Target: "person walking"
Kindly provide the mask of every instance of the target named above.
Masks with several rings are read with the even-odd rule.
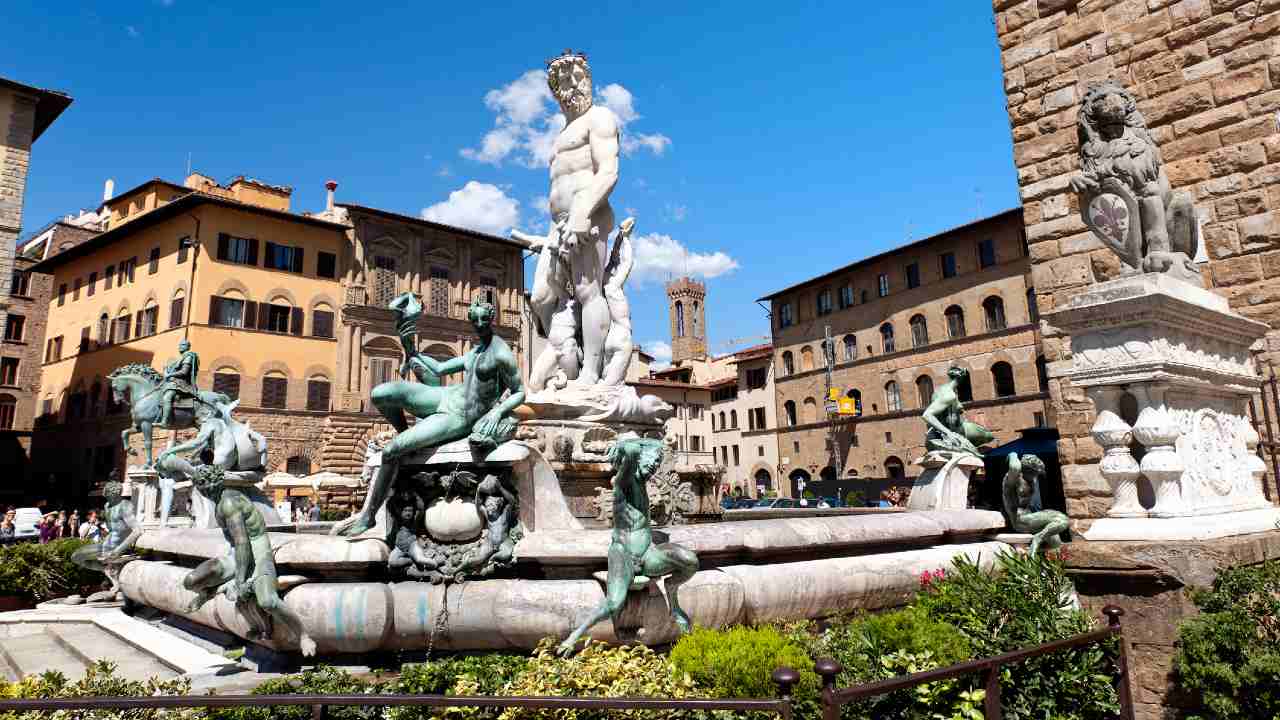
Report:
[[[42,517],[38,524],[39,536],[39,543],[46,544],[57,538],[56,517],[56,513],[48,513]]]
[[[310,505],[308,512],[308,519],[312,522],[319,522],[321,517],[320,513],[320,509],[317,502],[313,501]]]
[[[12,541],[15,537],[16,529],[15,521],[16,513],[12,510],[7,510],[0,522],[0,542]]]
[[[78,538],[81,524],[78,510],[73,510],[70,514],[67,525],[67,533],[64,537]]]

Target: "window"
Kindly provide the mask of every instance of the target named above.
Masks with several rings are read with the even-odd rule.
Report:
[[[768,369],[764,367],[745,370],[746,382],[748,390],[752,390],[764,388],[767,383],[767,375]]]
[[[282,376],[267,376],[262,378],[262,392],[261,407],[266,408],[282,409],[286,407],[287,401],[288,379]]]
[[[311,474],[312,464],[310,458],[303,456],[292,456],[286,460],[286,465],[285,472],[291,475],[303,477]]]
[[[920,274],[918,262],[914,262],[907,265],[905,269],[905,273],[907,288],[911,289],[919,287],[920,283]]]
[[[733,429],[738,429],[739,426],[738,421],[738,417],[736,409],[730,410],[730,427]]]
[[[185,297],[180,293],[171,300],[169,329],[180,327],[184,323]]]
[[[979,267],[983,269],[990,267],[996,264],[996,258],[994,242],[992,239],[986,239],[978,242]]]
[[[803,400],[803,422],[808,423],[816,423],[818,419],[817,404],[814,398],[810,397]]]
[[[833,299],[831,289],[824,289],[817,294],[816,301],[816,310],[818,316],[823,316],[829,314],[833,311]]]
[[[189,236],[185,236],[179,239],[178,244],[176,263],[181,265],[187,261],[192,245],[192,241]]]
[[[99,382],[95,381],[91,389],[89,397],[89,409],[88,413],[90,417],[97,417],[99,413],[99,408],[102,391],[102,387]]]
[[[45,362],[54,362],[61,359],[62,340],[63,336],[58,336],[53,338],[49,338],[46,342]]]
[[[762,430],[766,429],[766,415],[764,407],[753,408],[748,411],[750,427],[754,430]]]
[[[794,401],[789,400],[784,403],[784,410],[787,426],[791,427],[797,424],[796,406]]]
[[[115,330],[113,336],[113,341],[122,343],[126,342],[130,339],[131,325],[129,313],[125,313],[117,317],[115,321]]]
[[[1026,292],[1026,297],[1029,322],[1038,322],[1039,318],[1038,308],[1036,294],[1034,287],[1029,287]]]
[[[972,380],[970,376],[966,375],[964,379],[958,383],[956,390],[957,398],[962,402],[970,402],[973,400],[972,387]]]
[[[764,455],[764,447],[762,446],[757,446],[757,453],[759,457],[763,457]]]
[[[888,479],[899,482],[905,480],[905,468],[903,463],[899,458],[891,456],[885,460],[884,466],[886,475]]]
[[[886,297],[889,293],[889,284],[888,275],[884,273],[878,274],[877,283],[878,297]]]
[[[65,299],[67,291],[67,285],[64,283],[59,286],[57,297],[57,305],[60,307],[65,304]]]
[[[854,304],[854,293],[851,285],[845,285],[840,288],[838,301],[840,310],[850,307]]]
[[[92,297],[95,293],[97,279],[98,275],[96,271],[90,273],[86,285],[86,297]]]
[[[5,341],[14,342],[20,342],[23,340],[25,327],[25,316],[14,314],[9,314],[7,317],[4,336]]]
[[[1041,392],[1047,392],[1049,389],[1049,377],[1047,371],[1047,364],[1045,356],[1042,355],[1037,357],[1036,362],[1038,385]]]
[[[17,296],[29,297],[30,287],[30,273],[18,270],[12,272],[11,287],[11,294]]]
[[[781,328],[791,327],[794,323],[794,317],[792,305],[789,303],[783,303],[779,305],[779,323]]]
[[[733,458],[733,462],[734,466],[740,466],[740,449],[738,445],[734,445],[736,446],[732,446]]]
[[[868,300],[868,290],[861,290],[859,293],[859,302],[865,304]]]
[[[784,375],[789,376],[795,374],[794,359],[792,353],[789,351],[785,351],[782,356]]]
[[[256,239],[236,237],[220,232],[218,239],[217,260],[257,266],[258,243]]]
[[[327,252],[319,251],[317,257],[317,276],[325,278],[336,279],[336,254]]]
[[[100,315],[98,322],[98,343],[100,347],[110,344],[111,324],[109,316],[105,313]]]
[[[902,410],[902,406],[899,388],[896,382],[891,380],[884,387],[886,403],[886,412],[893,412]]]
[[[880,328],[880,333],[882,337],[882,351],[887,354],[895,352],[894,329],[890,323],[885,323]]]
[[[1002,298],[992,296],[983,301],[983,305],[987,328],[988,332],[995,332],[1006,328],[1006,322]]]
[[[944,312],[948,331],[948,336],[953,339],[963,338],[966,334],[963,310],[957,305],[952,305]]]
[[[119,282],[122,286],[127,281],[131,284],[135,279],[135,273],[137,261],[136,257],[132,257],[127,260],[120,263]]]
[[[857,352],[856,337],[851,334],[843,336],[843,343],[844,361],[846,362],[854,360],[857,358]]]
[[[430,279],[430,305],[429,312],[434,315],[442,317],[449,317],[449,271],[446,267],[432,266],[429,271]]]
[[[141,311],[142,329],[138,336],[150,336],[156,334],[158,330],[158,313],[159,309],[158,305],[153,305]]]
[[[717,428],[716,415],[713,411],[710,416],[711,427],[714,433]],[[722,420],[719,427],[723,428],[723,422]]]
[[[814,369],[814,360],[812,348],[806,345],[801,350],[801,371],[809,371]]]
[[[148,274],[155,274],[159,271],[160,251],[160,247],[155,247],[150,250],[148,264]]]
[[[860,391],[851,387],[845,394],[847,398],[853,400],[855,412],[855,416],[862,416],[862,400]]]
[[[892,431],[886,431],[884,434],[884,438],[886,443],[892,443],[893,441]]]
[[[498,283],[496,279],[491,277],[479,277],[476,282],[476,290],[480,299],[494,306],[495,310],[499,307],[497,288]],[[695,315],[694,319],[695,331],[695,336],[698,336],[696,325],[697,304],[695,302]]]
[[[213,377],[212,390],[217,393],[221,393],[234,400],[239,398],[240,386],[240,374],[230,369],[224,369],[214,373]]]
[[[326,378],[313,378],[308,381],[307,394],[306,409],[310,411],[328,411],[330,408],[330,384]]]
[[[1037,411],[1033,413],[1034,426],[1038,428],[1042,428],[1046,426],[1046,422],[1045,413]]]
[[[395,379],[395,360],[388,358],[372,358],[370,361],[371,383],[371,387],[375,387],[378,385]]]
[[[927,407],[931,401],[934,391],[934,387],[932,379],[926,375],[921,375],[915,382],[917,391],[919,407]]]
[[[992,378],[996,396],[1001,397],[1011,396],[1015,394],[1015,387],[1012,369],[1009,363],[1001,361],[992,365],[991,370]]]
[[[209,324],[213,326],[228,327],[240,327],[253,326],[253,318],[246,316],[247,301],[235,298],[213,296],[211,299]],[[251,305],[256,309],[256,302]]]
[[[104,278],[104,291],[112,289],[115,275],[115,266],[111,265],[105,269]]]
[[[18,382],[19,359],[12,357],[0,358],[0,385],[9,386],[16,386]]]
[[[291,307],[273,304],[267,304],[265,310],[265,316],[266,320],[265,329],[270,332],[287,333],[289,330],[289,323],[291,312]]]
[[[14,428],[16,409],[16,398],[10,395],[0,395],[0,430],[10,430]]]
[[[374,268],[373,272],[372,293],[374,304],[379,307],[386,307],[394,297],[396,293],[397,264],[395,258],[386,256],[374,256],[373,261]]]
[[[312,334],[314,337],[329,338],[334,338],[334,312],[327,310],[315,309],[313,312],[313,330]]]
[[[303,248],[277,244],[272,242],[265,242],[264,263],[265,268],[299,273],[303,273],[303,259],[304,255]]]
[[[82,332],[78,347],[78,352],[83,353],[88,352],[90,348],[90,338],[91,328],[89,327],[82,328]]]
[[[690,450],[693,452],[701,452],[703,445],[703,437],[696,435],[690,436]]]
[[[675,314],[675,333],[676,337],[685,337],[685,328],[684,307],[682,301],[676,301],[674,306]]]
[[[923,315],[917,314],[910,319],[910,328],[912,336],[913,347],[919,348],[928,345],[929,341],[927,326],[926,320]]]
[[[957,266],[956,257],[953,252],[947,252],[940,255],[940,262],[942,278],[954,278],[957,274]]]

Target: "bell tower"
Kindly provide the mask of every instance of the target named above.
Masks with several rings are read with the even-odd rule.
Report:
[[[705,357],[707,353],[705,322],[705,301],[706,289],[705,284],[688,277],[683,277],[668,282],[665,287],[669,302],[669,308],[672,354],[672,363],[688,359]]]

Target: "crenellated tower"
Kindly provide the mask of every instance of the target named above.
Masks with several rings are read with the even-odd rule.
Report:
[[[707,347],[705,329],[705,303],[706,285],[687,276],[667,282],[666,288],[669,304],[672,356],[672,362],[707,356]]]

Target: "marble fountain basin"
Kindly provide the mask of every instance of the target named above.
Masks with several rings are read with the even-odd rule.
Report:
[[[350,541],[329,536],[269,533],[281,577],[290,576],[284,602],[300,616],[322,655],[425,649],[462,650],[530,649],[546,636],[564,637],[603,600],[603,586],[597,575],[606,567],[610,530],[544,530],[526,534],[515,549],[519,560],[512,576],[468,581],[450,586],[389,579],[385,571],[388,548],[378,540]],[[680,526],[656,530],[656,540],[677,542],[693,549],[700,557],[700,571],[680,589],[681,603],[697,625],[717,627],[743,623],[817,618],[852,609],[873,609],[901,605],[916,591],[921,573],[948,566],[961,554],[987,567],[1007,544],[990,539],[1005,526],[1000,513],[975,510],[938,510],[887,514],[755,520]],[[196,563],[225,551],[220,530],[173,529],[146,532],[137,544],[151,559],[131,562],[122,569],[120,585],[131,600],[246,639],[251,628],[221,594],[193,614],[183,611],[193,595],[182,587],[182,579]],[[616,623],[598,623],[589,636],[608,643],[637,640],[651,646],[674,642],[678,633],[669,616],[664,585],[660,582],[633,592]],[[259,643],[283,653],[297,652],[297,641],[278,622],[273,639]]]

